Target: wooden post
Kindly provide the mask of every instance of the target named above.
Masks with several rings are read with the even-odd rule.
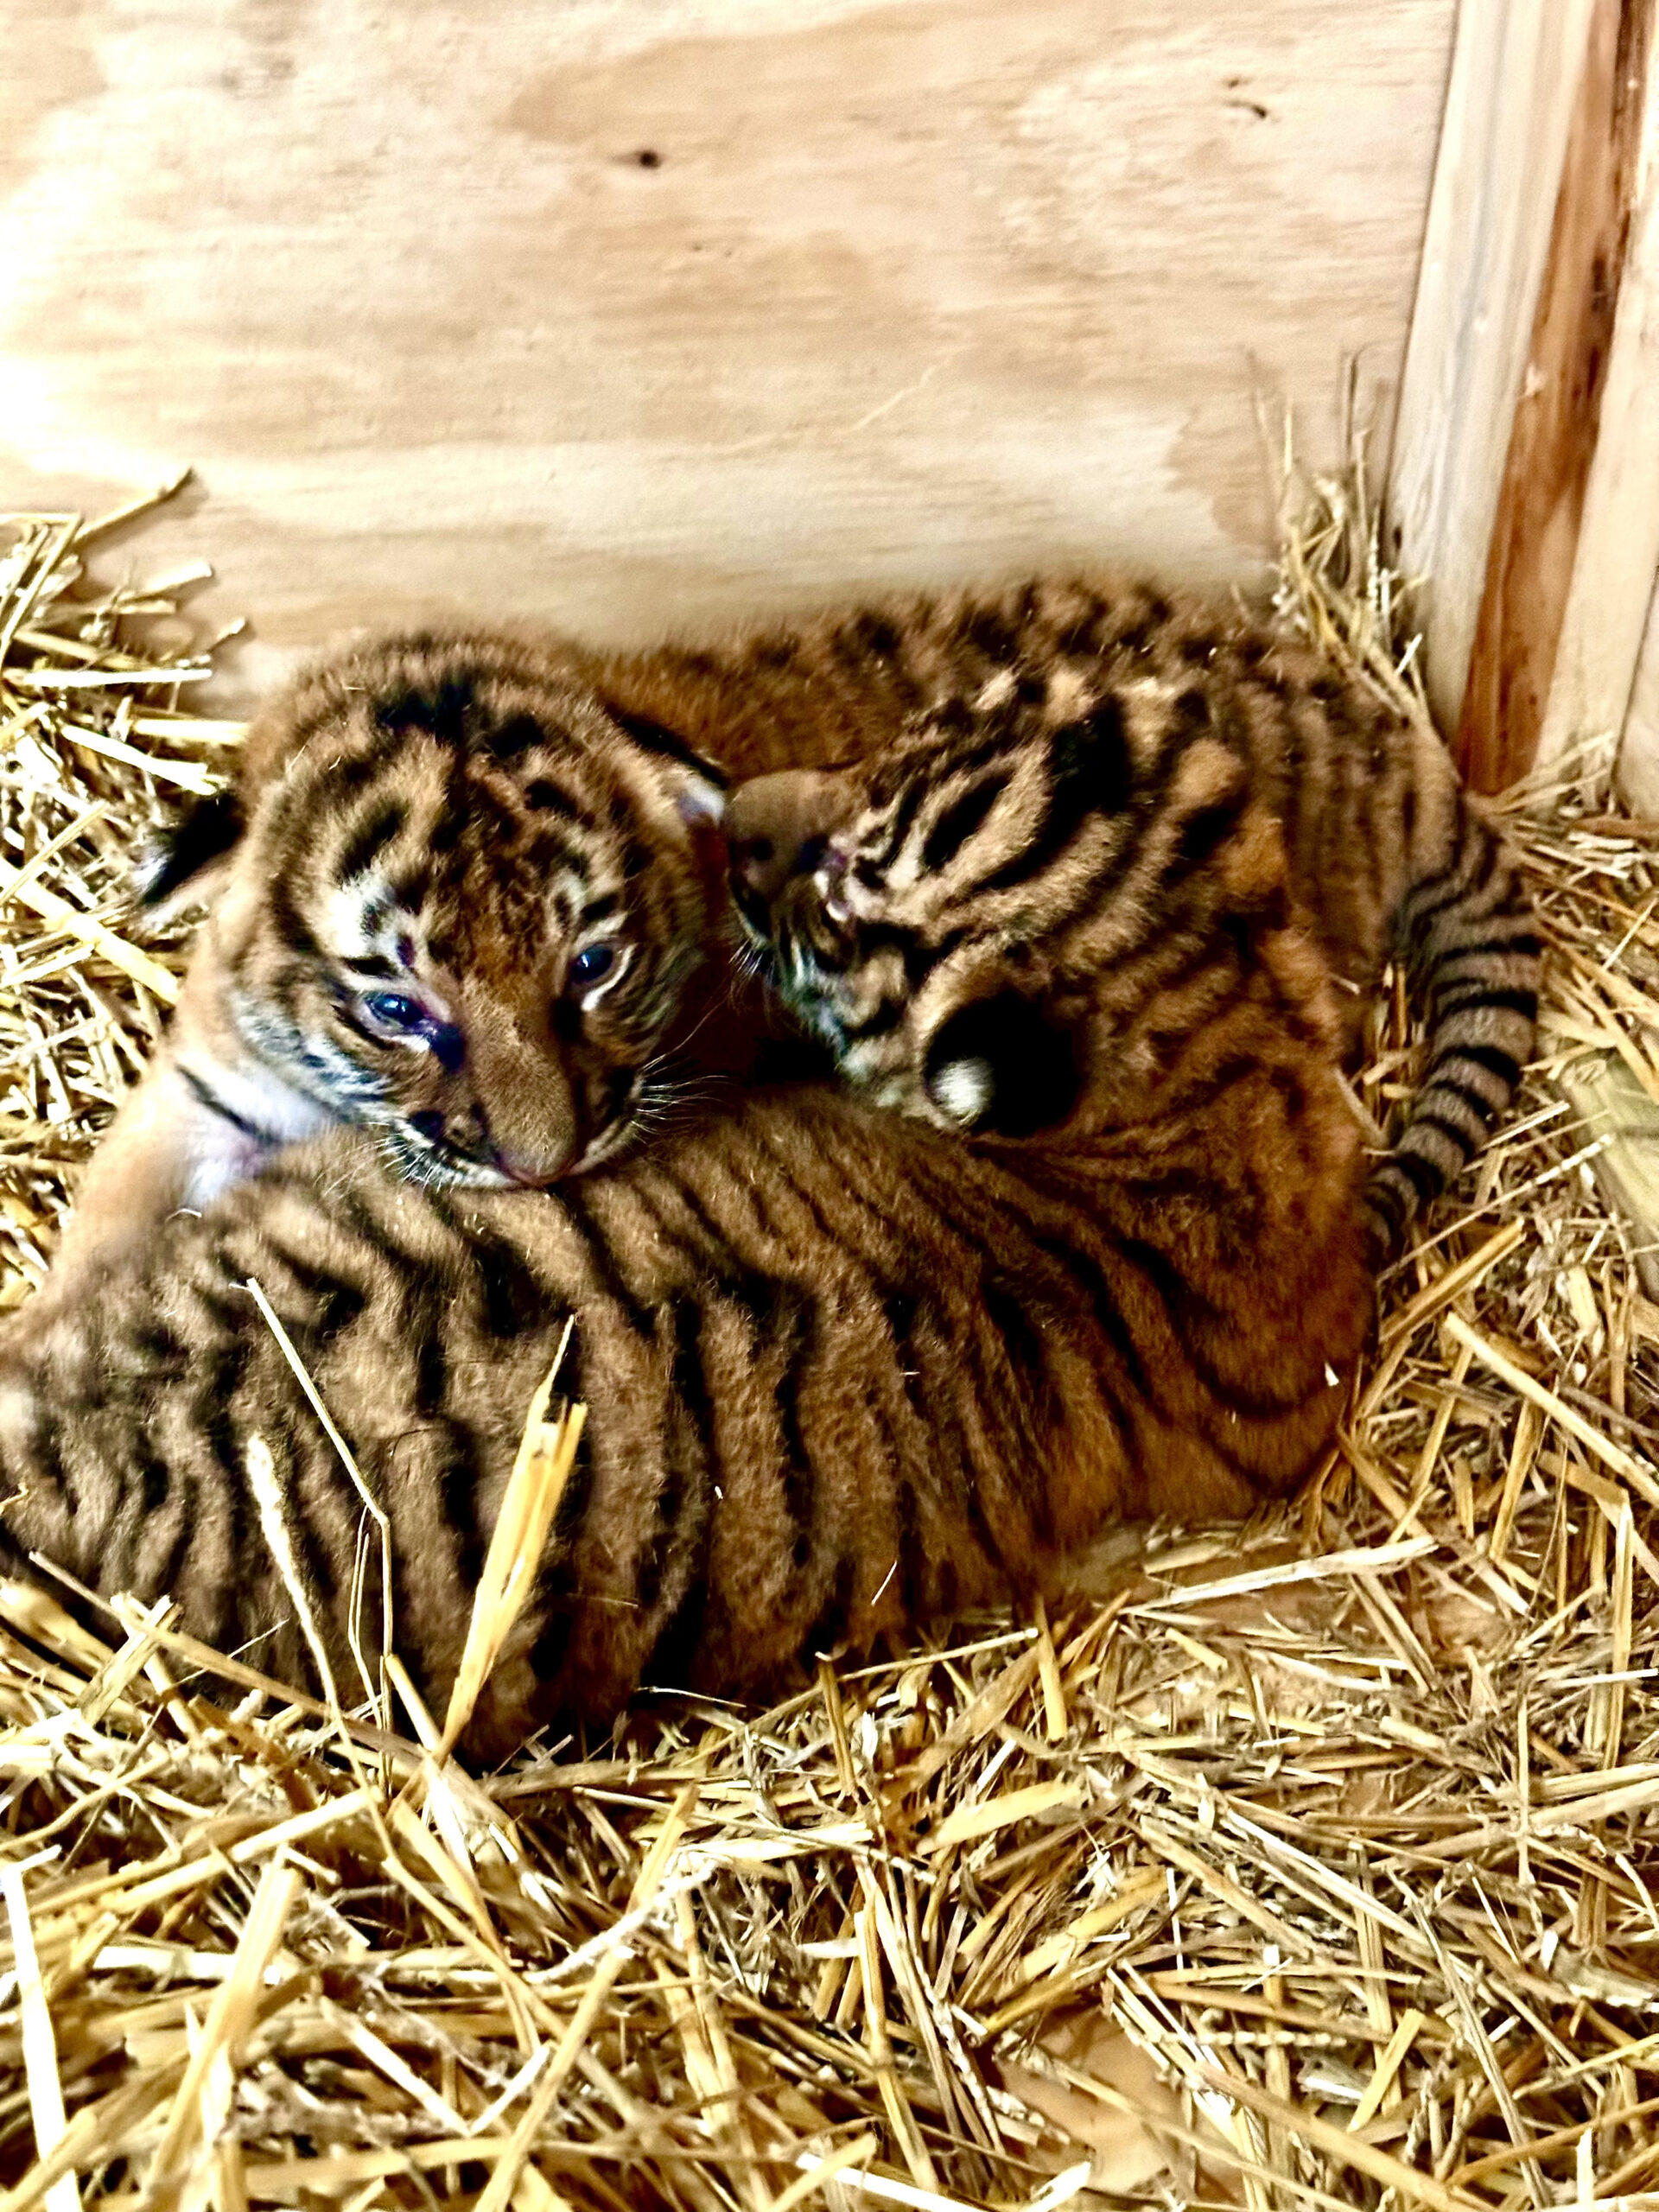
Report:
[[[1540,793],[1600,740],[1603,766],[1624,729],[1618,786],[1637,810],[1659,815],[1659,0],[1591,0],[1580,20],[1504,0],[1463,0],[1389,484],[1395,562],[1427,582],[1425,636],[1429,695],[1471,783],[1491,791],[1535,771]],[[1574,1064],[1559,1086],[1576,1115],[1613,1140],[1596,1170],[1611,1200],[1630,1213],[1650,1294],[1659,1214],[1654,1166],[1659,1139],[1655,1103],[1611,1055]],[[1549,74],[1572,50],[1577,60],[1554,87],[1567,111],[1558,149]],[[1527,275],[1542,231],[1546,242],[1535,282]],[[1505,45],[1525,30],[1532,51]],[[1508,70],[1508,87],[1481,95]]]
[[[1659,104],[1653,96],[1656,0],[1589,0],[1580,26],[1499,0],[1465,0],[1396,442],[1391,491],[1397,560],[1430,580],[1426,638],[1431,696],[1476,787],[1496,791],[1599,738],[1615,742],[1631,696],[1659,553]],[[1510,122],[1480,105],[1467,73],[1496,59],[1509,68]],[[1430,269],[1431,248],[1451,237],[1462,257],[1461,317],[1447,314],[1447,283]],[[1548,162],[1558,109],[1546,96],[1570,27],[1577,37],[1577,66],[1555,79],[1567,111],[1557,160]],[[1471,113],[1489,124],[1480,190],[1470,181],[1459,122]],[[1547,207],[1547,243],[1529,304],[1522,286]],[[1524,29],[1539,43],[1532,60],[1505,43]],[[1452,398],[1437,423],[1428,397],[1435,388]]]
[[[1484,592],[1457,731],[1456,749],[1465,776],[1478,790],[1497,791],[1528,773],[1540,753],[1567,617],[1608,378],[1632,213],[1653,0],[1596,0],[1556,203],[1550,247],[1535,315],[1526,378],[1516,405],[1487,562]],[[1646,591],[1624,683],[1628,699]]]
[[[1389,555],[1405,575],[1429,582],[1424,609],[1425,671],[1431,703],[1443,728],[1456,727],[1476,628],[1512,418],[1523,381],[1535,308],[1549,244],[1554,207],[1594,0],[1461,0],[1394,438],[1388,501]]]
[[[1608,751],[1624,735],[1618,758],[1618,788],[1638,810],[1659,810],[1659,734],[1649,701],[1659,670],[1643,676],[1644,639],[1659,563],[1659,29],[1649,7],[1645,99],[1630,223],[1596,444],[1585,501],[1573,579],[1536,762],[1544,769],[1586,741],[1605,740]]]
[[[1650,601],[1618,760],[1618,792],[1634,813],[1645,818],[1659,818],[1659,586],[1656,586]]]

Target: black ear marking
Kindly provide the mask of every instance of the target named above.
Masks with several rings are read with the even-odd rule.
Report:
[[[606,713],[646,752],[669,760],[699,777],[718,791],[727,790],[729,780],[724,771],[671,729],[651,718],[624,709],[607,698],[601,701]]]
[[[730,779],[719,766],[704,757],[682,736],[648,716],[638,715],[601,697],[601,703],[610,718],[647,754],[658,762],[658,779],[673,802],[683,823],[696,836],[723,821],[730,793]]]
[[[1076,1037],[1043,1012],[1037,1003],[1010,990],[964,1005],[939,1026],[930,1042],[924,1070],[927,1093],[945,1113],[973,1134],[1025,1138],[1065,1122],[1077,1104],[1082,1083]]]
[[[194,801],[156,837],[137,874],[140,902],[146,906],[156,906],[236,844],[246,826],[241,801],[233,789],[226,788]]]
[[[1121,812],[1133,795],[1134,772],[1122,706],[1116,696],[1108,693],[1087,714],[1053,730],[1050,739],[1050,767],[1057,793],[1068,791],[1073,802],[1085,798],[1096,810],[1105,813]]]

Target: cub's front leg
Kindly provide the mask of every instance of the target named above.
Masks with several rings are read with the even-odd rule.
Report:
[[[199,1210],[230,1185],[257,1171],[275,1150],[232,1128],[200,1102],[169,1058],[152,1066],[118,1113],[76,1192],[75,1203],[44,1283],[5,1325],[11,1342],[27,1339],[99,1292],[100,1286],[136,1261],[168,1217],[181,1210]]]
[[[122,1265],[148,1243],[162,1222],[179,1210],[199,1211],[231,1185],[258,1171],[278,1147],[206,1104],[170,1057],[151,1069],[119,1110],[77,1191],[75,1205],[41,1297],[62,1302],[89,1291],[104,1271]]]
[[[220,1010],[220,992],[210,937],[201,941],[166,1039],[142,1078],[124,1101],[76,1189],[74,1205],[44,1283],[7,1327],[14,1340],[45,1328],[54,1318],[98,1294],[101,1283],[139,1256],[169,1217],[181,1210],[200,1211],[233,1184],[259,1171],[281,1147],[326,1126],[327,1115],[241,1051]]]

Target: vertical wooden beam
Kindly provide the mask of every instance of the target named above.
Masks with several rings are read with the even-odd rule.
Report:
[[[1613,352],[1621,284],[1632,228],[1655,0],[1595,0],[1534,320],[1526,378],[1516,403],[1487,557],[1483,594],[1457,729],[1456,747],[1465,777],[1478,790],[1497,791],[1529,772],[1540,752],[1567,620]],[[1624,683],[1627,696],[1645,607],[1639,607]],[[1576,641],[1580,671],[1597,626],[1592,620]],[[1573,714],[1564,702],[1555,741],[1559,750]],[[1604,471],[1605,498],[1618,489]],[[1616,473],[1624,455],[1609,453]]]
[[[1443,728],[1456,727],[1484,589],[1488,550],[1552,228],[1555,197],[1595,0],[1460,0],[1439,149],[1394,437],[1388,499],[1390,557],[1407,576],[1429,582],[1423,612],[1426,677],[1431,702]]]
[[[1618,792],[1635,814],[1650,819],[1659,817],[1659,585],[1656,585],[1651,597],[1624,727],[1618,766]]]
[[[1659,731],[1649,706],[1659,669],[1643,680],[1642,666],[1659,561],[1659,21],[1649,26],[1645,97],[1632,212],[1593,461],[1586,495],[1572,584],[1535,766],[1544,770],[1591,741],[1597,749],[1586,766],[1600,766],[1624,734],[1618,758],[1618,786],[1631,804],[1659,803]]]

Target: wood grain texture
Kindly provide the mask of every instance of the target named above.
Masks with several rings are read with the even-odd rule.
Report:
[[[1619,789],[1642,810],[1649,798],[1659,798],[1659,737],[1648,702],[1659,670],[1644,687],[1637,680],[1659,559],[1659,40],[1649,0],[1645,86],[1630,226],[1568,599],[1536,758],[1541,773],[1572,755],[1599,767],[1617,748]]]
[[[251,613],[267,650],[317,645],[361,622],[480,612],[550,617],[620,642],[842,590],[1109,556],[1200,581],[1246,574],[1271,543],[1272,486],[1255,419],[1255,392],[1290,398],[1308,460],[1334,460],[1342,359],[1355,353],[1386,407],[1401,362],[1451,41],[1454,0],[269,0],[207,10],[181,0],[12,0],[0,97],[0,475],[9,502],[100,506],[194,462],[202,483],[131,555],[147,570],[204,549],[221,572],[213,607]]]
[[[1636,193],[1654,0],[1596,0],[1534,321],[1526,379],[1517,400],[1487,560],[1485,581],[1457,728],[1456,750],[1465,776],[1478,791],[1497,791],[1527,774],[1536,760],[1549,707],[1598,444]]]
[[[1620,745],[1617,778],[1618,794],[1634,814],[1650,819],[1659,818],[1659,583],[1651,592]]]
[[[1535,313],[1593,0],[1462,0],[1394,438],[1388,497],[1390,556],[1405,575],[1427,580],[1423,613],[1426,683],[1439,721],[1448,729],[1458,721],[1484,584],[1487,558],[1513,419],[1526,370]]]

